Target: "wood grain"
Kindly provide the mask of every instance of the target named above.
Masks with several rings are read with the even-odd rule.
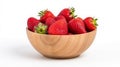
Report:
[[[82,53],[87,49],[88,49],[90,45],[91,45],[94,39],[96,34],[96,30],[92,31],[88,33],[83,34],[69,35],[56,35],[40,34],[29,31],[26,27],[26,33],[27,31],[28,38],[32,45],[38,52],[47,57],[56,58],[71,58],[81,55],[81,53]]]

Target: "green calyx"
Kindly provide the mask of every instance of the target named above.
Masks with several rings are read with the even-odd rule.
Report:
[[[47,10],[48,9],[44,10],[43,10],[38,13],[38,16],[42,17],[45,13]]]
[[[75,13],[75,9],[76,8],[72,7],[70,9],[70,16],[74,18],[78,16],[73,13]]]
[[[39,33],[40,34],[46,34],[47,32],[47,25],[44,24],[40,22],[38,25],[38,26],[35,27],[35,32]]]
[[[98,19],[97,18],[93,18],[93,22],[95,26],[98,26],[97,21]]]

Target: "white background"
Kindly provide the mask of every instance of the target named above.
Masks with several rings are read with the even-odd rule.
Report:
[[[120,21],[120,4],[119,0],[0,0],[0,67],[120,67]],[[46,58],[41,55],[35,50],[34,49],[29,42],[26,35],[26,29],[27,18],[32,16],[38,18],[37,14],[40,10],[47,9],[51,10],[56,15],[58,14],[61,9],[65,8],[66,7],[75,7],[76,11],[76,14],[83,18],[90,16],[97,17],[98,19],[98,24],[99,24],[96,37],[90,48],[79,57],[71,59],[61,59],[63,60],[56,59],[52,59]]]

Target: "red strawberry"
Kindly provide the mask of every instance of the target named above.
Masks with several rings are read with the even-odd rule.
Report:
[[[86,29],[88,32],[93,30],[97,28],[95,27],[98,26],[98,25],[96,21],[98,20],[91,17],[88,17],[84,19],[84,24],[85,22]]]
[[[58,14],[59,15],[57,16],[62,15],[66,18],[67,22],[68,22],[72,19],[78,15],[74,15],[75,9],[73,8],[65,8]]]
[[[49,34],[56,35],[64,35],[68,34],[68,30],[67,23],[64,19],[59,19],[61,20],[58,20],[49,27],[48,32]]]
[[[55,18],[53,17],[55,17],[53,13],[51,11],[47,10],[43,11],[40,11],[39,14],[40,18],[40,22],[45,23],[46,19],[49,17]]]
[[[69,22],[68,24],[69,30],[71,33],[78,34],[86,33],[86,32],[83,20],[79,17],[75,18],[70,21]]]
[[[62,19],[66,20],[67,19],[63,16],[61,15],[57,15],[59,16],[55,17],[55,20],[59,20]]]
[[[49,26],[55,22],[55,19],[51,17],[48,17],[46,20],[45,24],[49,27]]]
[[[68,35],[74,35],[72,33],[68,33]]]
[[[39,20],[35,19],[37,18],[31,17],[29,19],[28,17],[27,25],[29,30],[33,31],[34,33],[34,28],[37,24],[38,26]]]

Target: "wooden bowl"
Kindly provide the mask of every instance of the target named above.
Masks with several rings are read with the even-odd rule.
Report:
[[[96,34],[96,30],[94,30],[90,32],[82,34],[70,35],[52,35],[44,34],[40,34],[33,32],[30,31],[26,28],[27,35],[29,40],[34,48],[40,53],[44,56],[52,58],[71,58],[76,57],[80,55],[87,49],[89,48],[89,47],[92,43],[94,39]]]

